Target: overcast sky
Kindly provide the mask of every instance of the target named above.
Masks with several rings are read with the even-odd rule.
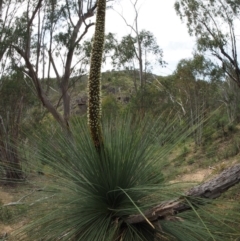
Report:
[[[160,75],[167,75],[172,73],[175,69],[177,64],[180,59],[192,57],[192,54],[194,46],[194,38],[189,36],[185,23],[182,23],[180,19],[176,14],[174,7],[175,0],[138,0],[140,9],[139,12],[139,30],[144,29],[152,32],[156,38],[159,46],[163,49],[164,59],[168,64],[166,68],[154,68],[153,72]],[[116,12],[116,11],[122,14],[126,19],[129,24],[132,24],[135,17],[133,7],[131,4],[130,0],[118,0],[119,2],[114,4],[114,10],[107,10],[106,27],[106,33],[111,32],[116,33],[119,38],[131,32],[131,28],[127,27],[124,21]]]

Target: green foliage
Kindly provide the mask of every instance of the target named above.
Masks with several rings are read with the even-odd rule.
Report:
[[[112,58],[112,64],[118,68],[118,69],[122,68],[131,73],[133,78],[135,91],[137,92],[138,89],[143,87],[148,82],[153,79],[146,74],[151,72],[154,65],[155,64],[162,66],[166,64],[163,60],[163,52],[158,45],[155,38],[151,32],[144,30],[139,32],[136,28],[134,37],[130,34],[123,37],[120,43],[118,43],[117,48],[115,48],[113,57]]]
[[[206,158],[210,158],[215,157],[217,153],[216,148],[216,146],[212,145],[209,143],[209,145],[206,145],[205,154],[206,152]]]
[[[146,235],[150,235],[152,232],[148,225],[137,225],[128,228],[124,223],[124,217],[138,212],[137,206],[144,210],[159,200],[154,197],[149,204],[148,198],[152,195],[152,190],[156,190],[156,184],[160,189],[163,178],[162,174],[155,171],[157,167],[160,167],[158,163],[159,159],[156,146],[149,145],[152,141],[150,137],[143,140],[142,135],[146,136],[145,124],[141,124],[139,130],[135,131],[134,124],[130,118],[126,118],[122,125],[117,121],[111,124],[109,123],[104,124],[103,133],[104,134],[105,152],[100,157],[91,141],[87,126],[82,123],[76,124],[73,132],[74,138],[74,142],[61,135],[57,135],[51,142],[46,141],[46,137],[43,138],[43,148],[42,152],[48,159],[44,161],[55,170],[55,175],[60,175],[61,179],[59,185],[63,187],[62,192],[52,202],[56,202],[57,210],[52,212],[47,209],[48,214],[35,224],[36,229],[41,225],[41,235],[47,240],[52,240],[66,233],[66,241],[77,235],[79,240],[111,240],[118,235],[125,237],[124,240],[131,240],[132,234],[138,241]],[[30,225],[29,230],[32,238],[38,235],[34,227]],[[136,230],[144,232],[137,239],[136,234]],[[64,217],[64,222],[60,220]]]
[[[19,137],[22,133],[22,118],[29,108],[32,107],[35,101],[34,94],[29,91],[27,86],[24,80],[27,82],[26,78],[19,72],[17,71],[10,76],[6,77],[2,77],[0,81],[0,94],[1,98],[0,109],[0,158],[1,180],[5,180],[10,181],[19,179],[23,179],[21,168],[21,160],[18,154],[17,148]]]
[[[26,234],[30,241],[34,239],[53,240],[96,240],[118,240],[135,241],[166,240],[193,241],[219,240],[227,241],[239,234],[228,216],[229,210],[219,211],[217,205],[202,207],[203,200],[185,199],[194,210],[177,215],[176,221],[160,220],[155,229],[148,223],[130,224],[126,221],[129,215],[138,214],[159,203],[179,196],[185,185],[179,184],[171,185],[165,181],[163,175],[167,160],[166,156],[186,134],[175,139],[175,144],[161,146],[158,142],[162,133],[170,133],[168,127],[162,131],[160,121],[153,123],[148,117],[140,121],[137,117],[128,115],[123,118],[104,120],[103,125],[104,149],[99,155],[91,139],[85,120],[78,120],[72,127],[72,137],[57,130],[54,136],[49,137],[47,133],[41,133],[33,138],[41,147],[39,154],[31,147],[36,159],[40,162],[43,160],[51,170],[54,170],[53,195],[47,199],[35,204],[31,213],[33,213],[32,220],[21,232],[16,234],[19,240],[27,240]],[[237,214],[232,221],[239,220]]]
[[[207,1],[193,0],[176,0],[175,5],[175,10],[182,20],[186,20],[186,22],[189,33],[197,38],[197,49],[202,53],[211,53],[219,62],[223,70],[229,77],[231,81],[236,82],[240,87],[239,70],[239,64],[237,55],[238,49],[238,39],[235,30],[239,20],[238,16],[239,12],[239,5],[238,1],[232,1],[224,0],[220,1],[216,0]]]
[[[109,96],[104,97],[102,101],[102,110],[104,114],[103,114],[105,117],[116,116],[119,112],[121,108],[119,103],[116,99],[116,97],[112,95],[107,95]]]
[[[238,137],[234,137],[231,142],[225,149],[223,153],[223,157],[226,159],[236,156],[238,153],[239,155],[240,149],[240,138]]]
[[[183,166],[185,164],[186,158],[189,152],[189,148],[184,144],[183,148],[182,146],[181,149],[179,153],[172,161],[172,163],[174,164],[174,168],[175,167]],[[189,164],[192,164],[193,162],[194,161],[190,161]]]
[[[184,147],[183,147],[181,155],[186,156],[187,156],[188,152],[189,154],[189,149],[185,144]]]
[[[36,97],[32,90],[29,88],[28,83],[29,85],[28,79],[25,78],[21,72],[16,71],[12,73],[12,75],[0,78],[0,94],[1,98],[0,109],[0,115],[3,119],[4,124],[6,129],[8,130],[8,134],[12,135],[11,137],[24,125],[22,125],[26,120],[28,121],[29,119],[27,115],[28,111],[36,104]],[[3,138],[1,134],[0,135]]]
[[[24,77],[22,73],[18,72],[13,72],[11,76],[2,77],[0,80],[0,92],[1,98],[0,111],[1,115],[5,114],[8,111],[13,112],[16,107],[16,105],[23,97],[23,104],[29,106],[33,105],[36,99],[33,92],[29,89],[28,82],[26,78]]]
[[[27,206],[18,204],[20,205],[4,206],[1,202],[0,204],[0,222],[5,223],[10,223],[12,222],[21,215],[22,215],[26,214],[27,210]]]
[[[4,223],[8,222],[12,217],[12,215],[9,211],[8,207],[4,207],[2,203],[0,203],[0,221]]]
[[[132,112],[138,112],[147,113],[152,116],[157,116],[161,115],[165,117],[161,118],[167,122],[171,117],[172,107],[174,110],[174,107],[170,101],[166,101],[168,98],[167,93],[163,91],[159,91],[154,84],[146,84],[144,88],[139,90],[138,91],[132,98],[129,107]]]
[[[137,89],[138,85],[141,85],[137,81],[139,77],[139,69],[140,61],[142,62],[141,64],[144,68],[142,75],[144,75],[145,81],[149,80],[149,76],[147,76],[147,73],[151,73],[152,68],[156,64],[162,66],[166,64],[163,60],[163,53],[162,49],[158,45],[156,39],[152,33],[146,30],[140,31],[138,36],[127,35],[122,37],[122,38],[119,42],[115,35],[117,34],[111,33],[106,34],[105,39],[105,46],[103,56],[103,62],[105,63],[110,56],[112,67],[118,69],[123,69],[127,71],[132,74],[135,82],[135,88]],[[91,40],[84,41],[83,48],[86,56],[90,56],[92,45]],[[141,49],[141,57],[139,54],[139,45]]]

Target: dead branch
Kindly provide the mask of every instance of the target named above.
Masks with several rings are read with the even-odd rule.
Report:
[[[202,184],[192,188],[186,192],[183,196],[178,198],[174,200],[170,200],[160,204],[142,213],[145,215],[138,214],[129,216],[124,222],[131,224],[139,223],[149,221],[154,222],[160,219],[167,219],[177,214],[185,211],[191,209],[190,205],[185,201],[185,197],[203,198],[210,199],[215,199],[221,196],[221,194],[240,182],[240,164],[231,167],[225,170],[220,174],[216,177]]]
[[[33,190],[29,193],[20,198],[19,200],[15,202],[11,202],[3,205],[3,207],[8,206],[22,205],[26,205],[26,203],[20,201],[24,200],[24,199],[32,194],[37,191],[44,191],[45,187],[41,188],[38,188]],[[39,202],[40,199],[39,198],[36,202]],[[33,203],[31,203],[30,206],[34,204],[35,202]],[[40,198],[43,199],[47,199],[45,198]]]
[[[29,206],[32,206],[37,203],[47,199],[51,198],[55,196],[55,194],[54,194],[50,196],[43,197],[30,204]]]
[[[22,197],[17,201],[15,202],[11,202],[3,205],[4,207],[7,206],[9,206],[22,205],[27,204],[22,202],[21,201],[35,192],[35,190],[31,190],[33,191],[28,194]]]

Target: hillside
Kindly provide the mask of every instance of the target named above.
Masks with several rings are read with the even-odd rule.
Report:
[[[134,84],[133,73],[121,71],[103,72],[102,81],[102,99],[103,107],[102,112],[104,117],[122,116],[128,111],[141,118],[147,117],[151,121],[155,121],[160,126],[161,130],[156,142],[164,160],[164,168],[155,171],[162,172],[167,183],[172,184],[180,182],[192,186],[210,179],[229,167],[240,162],[240,126],[237,121],[230,123],[227,119],[227,113],[226,109],[209,98],[207,108],[197,111],[201,118],[191,126],[191,117],[187,112],[192,110],[189,102],[185,102],[181,92],[176,92],[176,88],[179,88],[179,83],[174,81],[173,76],[163,77],[149,75],[143,92]],[[0,188],[0,240],[6,240],[13,241],[11,234],[20,227],[32,220],[31,206],[40,202],[40,206],[52,198],[56,178],[53,170],[44,162],[32,162],[30,152],[24,155],[25,161],[22,163],[27,181],[23,184],[18,184],[11,187],[2,184]],[[46,130],[52,139],[58,130],[56,123],[49,113],[45,109],[39,108],[39,104],[36,99],[34,105],[30,105],[23,117],[22,136],[25,144],[30,144],[26,128],[31,135],[37,130]],[[72,119],[85,118],[87,107],[87,77],[71,79],[72,85],[70,90]],[[57,84],[52,80],[49,97],[53,103],[59,103],[58,111],[62,111],[61,103],[57,94]],[[239,184],[223,195],[222,199],[240,201]],[[203,106],[200,97],[193,107]],[[185,131],[192,128],[194,130],[185,135]],[[193,86],[186,91],[196,91]],[[176,94],[176,96],[171,96],[169,91]],[[181,99],[184,106],[178,104]],[[186,113],[181,112],[183,107]],[[202,87],[206,88],[204,82]],[[213,88],[208,84],[209,89]],[[177,100],[172,101],[173,97]],[[38,118],[35,117],[38,112]]]

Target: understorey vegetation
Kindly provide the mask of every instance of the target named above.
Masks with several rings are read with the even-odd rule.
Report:
[[[0,44],[0,99],[0,240],[49,241],[61,240],[78,241],[208,241],[240,241],[240,201],[239,192],[240,172],[239,155],[240,151],[239,100],[238,66],[233,22],[228,13],[238,14],[238,6],[230,1],[210,2],[207,9],[202,1],[176,1],[175,8],[181,18],[187,18],[190,33],[198,37],[198,50],[192,58],[180,60],[173,74],[165,77],[151,74],[151,64],[147,58],[147,53],[152,53],[160,66],[164,66],[163,53],[151,32],[139,29],[138,23],[137,0],[131,3],[136,14],[134,25],[130,26],[124,19],[135,35],[126,35],[120,42],[113,33],[105,34],[105,11],[115,2],[106,0],[90,1],[14,1],[0,1]],[[210,22],[217,6],[224,10],[222,14],[217,11],[218,17],[230,25],[233,60],[221,43],[228,40],[228,35],[214,35],[211,28],[202,22],[199,14],[197,19],[187,9],[205,14]],[[102,65],[110,55],[113,70],[102,73]],[[207,49],[222,62],[223,68],[204,55]],[[96,29],[92,40],[82,40],[88,31],[94,24]],[[22,15],[18,17],[18,7],[26,7]],[[96,23],[87,21],[96,14]],[[201,179],[196,179],[199,174],[204,173]],[[55,31],[61,26],[63,32]],[[57,66],[60,61],[62,70]],[[194,33],[193,26],[198,27]],[[207,30],[210,38],[206,38]]]

